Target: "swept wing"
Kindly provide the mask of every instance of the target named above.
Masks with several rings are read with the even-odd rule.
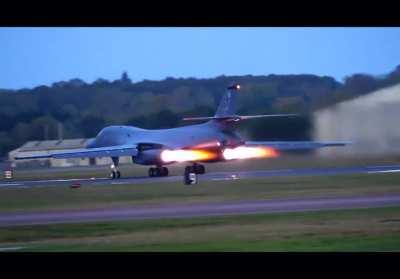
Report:
[[[29,159],[54,158],[58,159],[73,158],[83,158],[106,157],[131,156],[136,156],[138,152],[136,145],[121,145],[117,146],[103,147],[97,148],[75,149],[68,151],[63,151],[44,153],[35,155],[27,156],[20,156],[14,158],[18,160]]]

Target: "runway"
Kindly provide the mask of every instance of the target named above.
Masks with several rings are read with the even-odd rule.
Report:
[[[246,171],[212,172],[197,176],[198,177],[200,187],[202,181],[216,181],[231,180],[253,178],[274,177],[281,176],[321,176],[345,174],[395,173],[400,171],[400,165],[383,165],[379,166],[351,167],[317,168],[286,169],[272,170]],[[9,188],[18,188],[20,189],[38,187],[62,187],[69,186],[73,183],[79,183],[83,186],[88,185],[94,185],[98,186],[103,185],[115,185],[134,184],[153,183],[182,182],[183,180],[182,176],[154,177],[140,176],[142,177],[126,177],[115,180],[109,178],[75,179],[59,179],[37,180],[21,180],[0,181],[0,189]]]
[[[100,221],[131,220],[166,218],[182,218],[206,216],[253,214],[258,213],[270,213],[341,209],[381,207],[390,206],[400,206],[400,194],[395,195],[378,195],[343,197],[288,199],[282,199],[249,201],[183,204],[174,204],[151,206],[135,206],[98,209],[72,210],[18,213],[0,213],[0,227],[23,225],[93,222]],[[365,174],[380,173],[384,174],[400,172],[400,165],[387,165],[385,166],[351,167],[290,169],[251,171],[214,172],[199,176],[199,184],[187,186],[182,184],[182,187],[201,187],[201,182],[207,180],[219,181],[224,180],[235,180],[240,179],[285,176],[313,176],[347,174]],[[66,179],[36,180],[0,182],[0,189],[22,189],[40,187],[68,187],[73,183],[79,182],[82,186],[91,185],[95,186],[129,184],[149,183],[182,182],[182,176],[172,176],[159,178],[139,177],[131,177],[114,180],[107,178],[85,179]]]
[[[185,218],[205,216],[236,215],[262,213],[294,212],[307,211],[359,208],[388,207],[386,206],[400,206],[400,195],[383,196],[361,196],[347,197],[325,198],[291,199],[279,199],[264,201],[260,200],[252,201],[201,203],[185,205],[136,206],[105,209],[73,210],[56,211],[35,213],[14,213],[0,214],[0,227],[10,226],[48,224],[65,223],[81,223],[105,221],[128,220],[154,219],[165,218]]]

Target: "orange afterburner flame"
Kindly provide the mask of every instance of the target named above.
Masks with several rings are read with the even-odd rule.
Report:
[[[215,158],[216,156],[214,153],[203,150],[164,150],[161,154],[161,160],[165,162],[180,162],[193,161],[197,161],[210,160]]]
[[[254,147],[238,146],[240,147],[232,148],[234,149],[228,148],[223,151],[223,157],[227,160],[239,159],[260,158],[273,158],[278,156],[278,152],[272,148],[266,147]]]

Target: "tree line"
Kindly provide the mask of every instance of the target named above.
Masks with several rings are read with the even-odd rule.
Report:
[[[57,139],[60,122],[63,127],[63,138],[94,137],[105,125],[132,125],[144,128],[168,128],[188,124],[181,121],[182,117],[197,116],[212,116],[226,87],[233,83],[240,83],[242,87],[238,97],[238,114],[300,113],[304,116],[296,118],[266,119],[249,121],[239,129],[246,137],[253,139],[294,140],[309,140],[312,128],[311,113],[315,110],[371,92],[380,88],[400,83],[400,66],[389,74],[379,77],[363,74],[356,74],[348,77],[341,83],[331,77],[311,75],[223,76],[207,79],[185,78],[169,78],[159,81],[144,80],[139,82],[132,82],[126,73],[122,74],[121,78],[114,81],[99,79],[92,83],[87,83],[79,79],[57,82],[49,86],[40,86],[30,89],[10,90],[0,89],[0,156],[30,140]]]

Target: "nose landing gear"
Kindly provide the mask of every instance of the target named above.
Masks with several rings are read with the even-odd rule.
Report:
[[[117,169],[119,161],[119,157],[112,157],[113,164],[110,166],[111,170],[110,178],[113,179],[119,179],[121,176],[121,174],[119,170]]]
[[[118,170],[116,171],[113,170],[110,175],[111,178],[114,179],[119,179],[121,176],[120,170],[119,172]]]

